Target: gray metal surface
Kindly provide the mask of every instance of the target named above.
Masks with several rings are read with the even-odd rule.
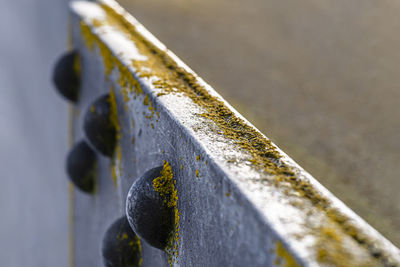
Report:
[[[146,62],[152,55],[142,54],[138,47],[140,40],[133,41],[125,24],[115,18],[111,20],[105,9],[101,5],[85,2],[75,2],[72,6],[74,44],[82,56],[82,93],[75,122],[75,133],[76,141],[83,138],[82,121],[84,114],[97,97],[110,91],[115,92],[118,106],[118,119],[121,137],[116,156],[111,160],[102,157],[99,166],[99,191],[92,197],[76,191],[75,198],[75,266],[101,266],[100,247],[103,234],[111,223],[125,213],[125,199],[131,184],[147,170],[162,164],[163,160],[169,162],[172,168],[178,192],[179,228],[179,241],[177,245],[176,258],[169,263],[167,254],[143,243],[143,266],[250,266],[294,266],[295,263],[306,266],[332,265],[343,266],[368,264],[394,266],[400,262],[400,255],[397,249],[338,200],[281,151],[279,160],[293,169],[297,178],[305,183],[329,201],[330,208],[340,211],[341,216],[356,226],[356,230],[372,243],[383,257],[374,257],[370,248],[357,241],[336,222],[332,221],[325,210],[318,209],[314,203],[289,186],[289,193],[267,181],[277,178],[254,168],[249,160],[249,152],[238,149],[234,142],[223,135],[216,125],[199,115],[206,111],[183,93],[167,93],[153,84],[162,77],[162,73],[140,77],[140,71],[131,65],[133,60]],[[192,73],[199,84],[227,107],[231,108],[214,90],[198,77],[137,22],[111,1],[103,1],[111,6],[121,17],[138,31],[140,36],[156,47],[188,73]],[[107,59],[97,45],[110,51],[112,58],[122,64],[139,81],[144,92],[138,95],[119,85],[120,72],[116,67],[107,75]],[[326,262],[321,261],[321,245],[337,251],[336,259]],[[82,33],[81,22],[90,30],[90,38],[98,38],[93,49],[89,48]],[[150,102],[158,115],[152,114],[148,107]],[[342,259],[340,253],[344,251],[349,259]],[[249,125],[237,112],[233,110],[235,115]],[[316,232],[315,229],[324,229],[330,233]],[[116,176],[116,184],[111,177]]]
[[[0,125],[0,244],[0,266],[14,267],[27,266],[39,267],[68,266],[68,182],[64,170],[64,159],[68,149],[67,132],[67,105],[55,91],[51,82],[52,67],[57,57],[66,50],[67,42],[66,37],[68,9],[66,0],[24,0],[12,1],[0,0],[0,15]]]

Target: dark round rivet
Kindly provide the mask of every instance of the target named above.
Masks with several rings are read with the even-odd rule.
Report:
[[[53,81],[59,93],[69,100],[73,102],[77,102],[79,97],[80,89],[80,57],[76,51],[72,51],[67,53],[60,57],[60,58],[55,65],[53,75]]]
[[[155,189],[154,190],[153,180],[160,176],[163,169],[163,166],[151,169],[134,182],[128,194],[126,205],[126,211],[128,220],[132,228],[137,235],[151,245],[161,250],[165,249],[174,227],[174,209],[166,205],[165,201]]]
[[[97,158],[96,154],[85,141],[81,141],[75,145],[69,153],[67,159],[67,165],[66,167],[68,175],[71,181],[81,190],[89,193],[93,193],[95,189],[96,183],[96,176]]]
[[[87,137],[91,144],[101,153],[106,156],[112,157],[116,143],[116,130],[114,125],[111,120],[111,107],[109,93],[100,97],[96,100],[93,103],[86,112],[84,120],[84,130]]]
[[[139,266],[141,261],[141,247],[140,240],[132,230],[125,216],[123,216],[114,222],[108,229],[103,238],[102,248],[103,262],[106,267],[132,267]]]

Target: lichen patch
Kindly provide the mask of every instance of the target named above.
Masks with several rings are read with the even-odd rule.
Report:
[[[178,207],[178,192],[175,186],[176,182],[173,177],[173,173],[170,164],[164,160],[163,168],[160,174],[160,176],[153,180],[153,186],[156,192],[158,192],[164,200],[164,204],[169,208],[173,208],[174,212],[174,223],[175,225],[174,232],[171,239],[170,246],[167,250],[169,253],[169,262],[172,267],[173,262],[177,260],[178,253],[179,237],[179,225],[180,217]]]

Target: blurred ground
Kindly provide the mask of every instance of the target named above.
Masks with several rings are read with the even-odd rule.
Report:
[[[400,54],[398,50],[400,46],[400,2],[385,0],[324,1],[316,0],[246,0],[118,0],[154,34],[218,91],[252,122],[323,184],[394,243],[400,246],[400,117]]]

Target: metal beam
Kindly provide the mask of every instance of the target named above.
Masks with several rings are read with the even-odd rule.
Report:
[[[225,100],[131,16],[112,0],[98,3],[72,2],[74,46],[81,56],[82,89],[78,106],[80,112],[76,116],[76,141],[84,137],[82,128],[84,115],[97,97],[109,92],[116,111],[113,120],[118,131],[118,142],[113,158],[100,157],[98,169],[98,188],[96,193],[90,196],[77,192],[75,196],[75,266],[100,266],[101,261],[99,257],[101,240],[109,225],[125,213],[125,200],[132,183],[150,169],[167,164],[171,167],[178,198],[175,208],[175,226],[172,246],[166,252],[152,247],[142,241],[142,266],[339,266],[400,266],[400,251],[335,197],[228,104]]]

